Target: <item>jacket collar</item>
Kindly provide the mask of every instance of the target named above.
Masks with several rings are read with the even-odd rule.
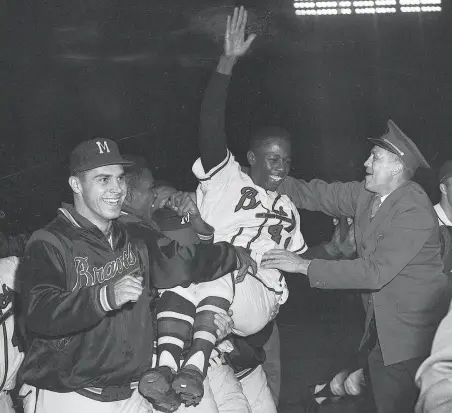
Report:
[[[75,208],[72,204],[62,203],[62,207],[58,209],[58,212],[65,217],[68,222],[75,228],[81,229],[87,231],[108,242],[106,237],[100,229],[90,221],[77,212]],[[113,220],[112,225],[112,230],[113,244],[116,245],[121,233],[117,220]]]

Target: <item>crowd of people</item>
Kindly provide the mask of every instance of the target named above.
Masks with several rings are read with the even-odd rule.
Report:
[[[108,138],[83,141],[70,154],[69,181],[74,204],[63,204],[52,222],[30,235],[14,239],[0,238],[2,257],[0,263],[0,412],[14,413],[103,412],[107,413],[196,412],[274,413],[278,409],[281,378],[278,329],[274,318],[290,294],[283,273],[306,275],[312,288],[356,290],[364,297],[365,329],[355,365],[335,375],[331,381],[314,386],[305,407],[308,412],[317,411],[325,399],[359,395],[364,387],[371,388],[377,413],[440,413],[452,411],[452,347],[447,338],[452,325],[452,313],[448,311],[451,296],[452,252],[452,161],[446,162],[439,172],[440,203],[434,207],[422,187],[411,180],[417,168],[430,166],[413,141],[390,119],[386,133],[371,139],[370,157],[365,161],[366,175],[362,182],[329,183],[316,179],[308,182],[290,177],[291,135],[279,126],[260,128],[249,138],[248,166],[241,166],[229,150],[225,128],[225,110],[228,87],[235,64],[249,50],[255,35],[246,36],[247,12],[241,6],[227,20],[224,51],[206,89],[200,115],[199,144],[200,156],[192,167],[199,184],[195,194],[179,191],[166,182],[155,182],[150,165],[143,156],[121,154],[116,143]],[[322,212],[349,225],[337,226],[330,243],[307,247],[302,234],[298,209]]]

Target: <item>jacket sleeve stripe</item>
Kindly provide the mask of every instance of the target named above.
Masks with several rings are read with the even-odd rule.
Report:
[[[99,292],[99,297],[101,305],[104,311],[109,312],[107,311],[112,311],[113,309],[110,305],[108,301],[107,294],[107,285],[106,285],[102,287]]]

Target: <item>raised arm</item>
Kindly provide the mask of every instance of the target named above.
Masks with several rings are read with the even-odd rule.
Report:
[[[224,52],[220,59],[215,72],[214,72],[205,92],[201,108],[199,138],[199,147],[201,154],[201,160],[205,171],[209,171],[216,166],[221,163],[226,156],[227,146],[227,139],[225,129],[225,109],[226,105],[227,91],[233,67],[240,56],[245,54],[256,36],[251,34],[245,42],[245,30],[247,19],[247,13],[243,7],[235,8],[233,16],[228,16],[224,45]]]

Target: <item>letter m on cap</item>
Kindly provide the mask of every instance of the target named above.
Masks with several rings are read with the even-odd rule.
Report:
[[[106,153],[110,153],[110,151],[108,145],[106,141],[103,141],[103,143],[99,141],[96,141],[97,147],[98,145],[99,153],[102,154],[103,154],[105,150]]]

